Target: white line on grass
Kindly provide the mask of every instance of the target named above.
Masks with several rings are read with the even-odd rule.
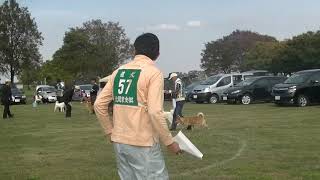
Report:
[[[247,142],[244,140],[237,138],[241,145],[237,152],[231,158],[224,160],[220,162],[217,162],[201,168],[196,169],[192,171],[188,171],[183,173],[173,175],[176,176],[185,176],[190,175],[194,173],[198,173],[202,171],[209,170],[209,169],[218,167],[226,164],[238,158],[242,153],[246,147],[247,146]],[[232,138],[236,138],[231,136],[230,136]]]

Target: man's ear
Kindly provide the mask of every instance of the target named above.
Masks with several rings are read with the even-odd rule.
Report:
[[[158,52],[158,54],[156,58],[153,60],[155,61],[159,58],[160,54],[160,52]]]

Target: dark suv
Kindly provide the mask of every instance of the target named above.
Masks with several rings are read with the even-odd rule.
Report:
[[[320,101],[320,69],[315,69],[311,70],[306,70],[295,73],[290,77],[283,83],[282,84],[278,84],[273,87],[272,93],[273,97],[274,95],[275,103],[279,105],[286,103],[295,104],[300,107],[303,107],[308,105],[311,103],[319,103]]]
[[[237,84],[233,87],[229,88],[225,91],[223,96],[222,98],[223,100],[228,102],[229,103],[237,103],[238,101],[246,105],[251,103],[254,101],[271,101],[272,99],[271,90],[272,92],[272,87],[276,84],[284,82],[286,79],[285,77],[273,76],[263,76],[259,77],[253,77],[249,79],[247,79]]]
[[[26,97],[22,91],[20,89],[16,88],[11,88],[12,95],[11,102],[13,104],[26,104]]]

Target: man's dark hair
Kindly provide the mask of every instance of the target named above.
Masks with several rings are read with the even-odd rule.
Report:
[[[135,51],[135,55],[144,55],[148,57],[153,60],[156,60],[159,55],[159,40],[157,36],[151,33],[146,33],[144,34],[143,34],[138,37],[137,38],[134,43]]]
[[[92,81],[96,82],[96,78],[91,78],[91,82]]]

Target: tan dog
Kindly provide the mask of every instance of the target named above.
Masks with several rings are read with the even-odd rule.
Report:
[[[179,123],[186,126],[192,125],[190,126],[199,126],[208,128],[208,126],[205,119],[204,114],[201,112],[200,112],[196,115],[198,116],[188,117],[182,117],[178,116],[177,119],[177,123]]]
[[[85,103],[86,106],[89,113],[93,113],[94,112],[93,105],[92,105],[90,100],[87,100]]]

